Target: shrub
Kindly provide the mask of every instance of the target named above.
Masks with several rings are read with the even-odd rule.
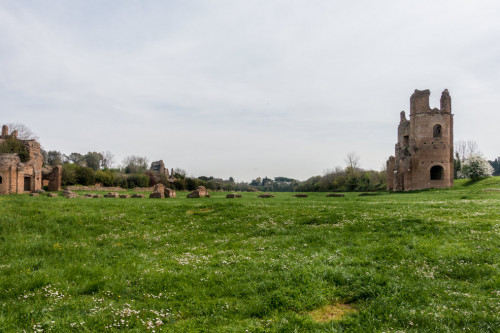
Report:
[[[159,175],[158,178],[158,183],[160,183],[167,187],[170,187],[170,181],[169,183],[168,179],[166,175]]]
[[[64,164],[62,167],[61,183],[63,186],[70,185],[75,185],[77,182],[76,175],[76,171],[77,165],[73,164]]]
[[[29,152],[25,145],[20,141],[15,138],[11,137],[0,143],[0,153],[14,153],[18,154],[21,161],[21,162],[25,162],[29,160]]]
[[[132,174],[127,177],[128,188],[143,187],[149,187],[149,181],[150,181],[149,177],[145,174]]]
[[[149,187],[155,186],[158,182],[157,177],[152,173],[154,172],[149,171],[147,172],[146,173],[147,177],[148,175],[149,181]]]
[[[115,186],[123,188],[128,188],[128,184],[127,177],[121,174],[116,174],[115,177],[113,184]]]
[[[185,185],[186,183],[187,190],[192,191],[196,189],[199,185],[199,181],[197,179],[191,178],[186,178],[185,181]]]
[[[491,176],[493,172],[493,168],[491,166],[482,156],[478,155],[472,155],[465,160],[462,165],[462,169],[460,173],[460,178],[469,178],[474,181],[483,178]]]
[[[102,171],[100,170],[95,173],[95,181],[102,184],[104,186],[113,186],[115,182],[115,175],[113,172],[107,171]]]
[[[186,190],[186,184],[185,179],[183,179],[177,178],[175,182],[171,185],[173,186],[175,190]]]
[[[86,186],[95,184],[95,173],[93,169],[89,167],[85,167],[77,166],[76,172],[76,176],[77,182],[78,184]]]

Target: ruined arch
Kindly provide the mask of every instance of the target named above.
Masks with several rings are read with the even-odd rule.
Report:
[[[440,124],[436,124],[433,128],[433,137],[437,138],[438,137],[442,137],[442,126]]]
[[[438,165],[434,165],[430,170],[430,179],[433,180],[443,180],[444,178],[444,169],[442,166]]]

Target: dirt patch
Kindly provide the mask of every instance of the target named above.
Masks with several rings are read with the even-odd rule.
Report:
[[[191,214],[189,215],[198,214],[208,213],[213,211],[213,209],[205,208],[199,208],[201,209],[194,210],[190,210],[186,211],[186,214]]]
[[[312,317],[314,321],[318,322],[322,322],[337,321],[343,319],[344,316],[351,313],[356,313],[358,312],[355,308],[348,304],[338,303],[340,304],[328,305],[312,311],[308,314]]]

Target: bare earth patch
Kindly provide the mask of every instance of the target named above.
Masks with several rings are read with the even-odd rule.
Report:
[[[186,211],[186,213],[191,215],[194,214],[198,214],[211,212],[214,210],[212,209],[206,208],[203,208],[195,210],[190,210]]]
[[[312,317],[314,321],[318,322],[322,322],[337,321],[342,319],[347,314],[353,313],[357,313],[358,311],[350,305],[346,304],[339,303],[332,305],[327,305],[321,308],[312,311],[308,314]]]

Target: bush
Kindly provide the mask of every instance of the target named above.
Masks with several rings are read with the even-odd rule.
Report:
[[[116,174],[115,177],[113,184],[115,186],[123,188],[128,188],[128,184],[127,177],[121,174]]]
[[[169,183],[168,179],[166,175],[159,175],[158,178],[158,183],[160,183],[164,185],[166,187],[170,187],[170,181]]]
[[[77,184],[77,180],[76,171],[78,167],[76,164],[64,164],[62,167],[62,179],[61,184],[64,186]]]
[[[128,188],[143,187],[149,187],[149,181],[150,181],[149,177],[145,174],[132,174],[127,177]]]
[[[172,185],[175,190],[180,190],[178,191],[186,190],[186,184],[185,179],[183,179],[177,178],[175,182]]]
[[[191,178],[186,178],[185,181],[185,185],[186,183],[187,190],[192,191],[196,189],[199,185],[199,181],[197,179]]]
[[[152,173],[154,172],[149,171],[147,172],[146,173],[147,177],[148,175],[149,181],[149,187],[151,187],[155,186],[158,182],[157,177]]]
[[[19,158],[20,158],[21,162],[25,162],[29,160],[29,152],[28,150],[23,143],[15,138],[11,137],[0,143],[0,153],[14,153],[18,154]]]
[[[93,169],[89,167],[85,167],[77,166],[76,172],[76,176],[77,182],[78,184],[86,186],[95,184],[95,173]]]
[[[95,172],[95,180],[97,183],[101,183],[104,186],[113,186],[115,182],[115,175],[113,172],[107,171],[100,171],[102,170]]]
[[[478,155],[472,155],[465,160],[462,165],[462,169],[460,173],[460,178],[469,178],[474,181],[483,178],[491,176],[493,173],[493,168],[482,156]]]

